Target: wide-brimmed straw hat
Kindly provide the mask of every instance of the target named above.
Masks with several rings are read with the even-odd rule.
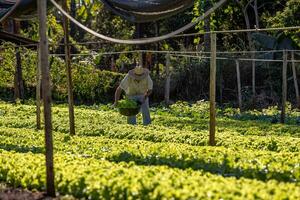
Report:
[[[143,67],[141,66],[136,66],[134,69],[134,73],[137,75],[142,75],[144,72],[145,71]]]
[[[141,67],[143,66],[137,65],[135,68],[129,71],[129,75],[134,79],[137,80],[141,80],[147,77],[149,74],[150,73],[148,69]]]

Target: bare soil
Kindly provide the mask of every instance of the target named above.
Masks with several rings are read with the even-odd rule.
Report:
[[[5,185],[1,185],[0,183],[0,200],[75,200],[75,198],[71,197],[57,197],[55,198],[47,197],[45,192],[33,192],[25,189],[15,188],[6,187]]]

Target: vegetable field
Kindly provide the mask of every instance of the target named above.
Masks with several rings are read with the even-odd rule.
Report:
[[[133,126],[126,124],[126,119],[118,114],[118,112],[105,105],[79,106],[75,108],[76,128],[77,136],[71,137],[68,133],[68,110],[66,105],[58,105],[53,107],[54,154],[55,182],[57,190],[61,195],[70,194],[77,198],[96,199],[300,199],[300,132],[299,119],[300,113],[287,107],[287,124],[283,125],[276,122],[280,114],[276,107],[269,108],[262,111],[253,111],[240,114],[238,110],[230,108],[217,111],[217,147],[208,147],[208,103],[200,102],[190,105],[183,102],[178,102],[169,108],[159,107],[151,109],[153,124],[147,127],[141,125]],[[0,181],[12,187],[20,187],[32,190],[45,190],[45,184],[44,131],[35,129],[35,106],[31,105],[11,104],[0,102]]]

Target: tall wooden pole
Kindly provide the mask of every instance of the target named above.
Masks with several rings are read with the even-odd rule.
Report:
[[[158,77],[160,73],[159,70],[159,55],[156,51],[155,56],[155,66],[156,74]],[[158,37],[159,35],[160,30],[159,29],[159,23],[157,20],[155,23],[155,36]],[[157,52],[158,50],[159,52],[160,47],[160,43],[158,41],[155,46]]]
[[[214,146],[216,142],[215,141],[216,120],[216,107],[215,103],[216,95],[216,53],[216,35],[217,34],[213,33],[211,35],[211,51],[210,70],[210,122],[209,133],[210,131],[209,140],[209,144],[212,146]]]
[[[281,123],[285,123],[286,107],[287,91],[287,55],[288,57],[287,52],[286,50],[284,51],[283,52],[283,62],[282,79],[282,98],[281,115]]]
[[[22,76],[22,66],[20,50],[19,48],[15,48],[16,52],[16,64],[14,82],[14,98],[16,102],[16,99],[20,99],[24,100],[24,84]]]
[[[17,46],[15,49],[16,53],[15,54],[16,58],[16,62],[14,86],[14,100],[20,99],[24,100],[24,84],[22,76],[22,66],[20,50]],[[13,25],[13,33],[15,34],[19,34],[20,32],[20,22],[13,20],[12,19]]]
[[[39,47],[40,53],[40,63],[42,75],[42,88],[44,108],[45,133],[46,160],[46,174],[47,172],[46,183],[47,195],[52,196],[50,197],[55,197],[54,175],[53,160],[53,148],[52,133],[51,98],[50,78],[49,71],[49,64],[48,59],[49,55],[48,48],[47,27],[47,0],[39,0],[38,3],[39,28],[40,42],[39,40],[40,49]]]
[[[223,73],[221,65],[219,68],[219,102],[222,107],[223,105]]]
[[[295,64],[295,56],[293,51],[292,53],[291,59],[292,61],[292,65],[293,77],[295,90],[297,103],[297,108],[300,109],[300,101],[299,90],[297,78],[297,72]]]
[[[165,69],[166,75],[165,90],[165,96],[164,94],[165,100],[166,105],[169,105],[170,101],[170,56],[169,52],[166,56],[166,65]]]
[[[70,133],[71,135],[75,135],[75,126],[74,107],[73,88],[72,76],[71,65],[70,47],[69,42],[69,22],[66,16],[63,15],[64,36],[65,50],[65,57],[66,67],[67,77],[68,93],[69,113],[69,121]],[[63,3],[63,9],[67,11],[68,12],[67,0],[64,0]]]
[[[238,91],[238,100],[240,111],[242,111],[242,101],[241,86],[240,71],[240,69],[239,60],[235,60],[236,64],[237,81]]]
[[[139,58],[138,59],[139,66],[140,66],[144,67],[143,63],[144,63],[143,57],[143,53],[141,52],[139,52],[138,55]]]
[[[41,129],[41,97],[41,71],[40,52],[39,54],[40,48],[38,44],[37,51],[38,51],[37,54],[38,61],[37,65],[36,76],[37,76],[36,79],[37,83],[36,88],[36,118],[37,128],[38,130]]]
[[[256,104],[256,62],[253,60],[252,63],[252,93],[253,97],[252,95],[252,100],[253,108],[255,108]],[[254,53],[250,56],[253,58],[251,59],[255,59],[255,53]]]

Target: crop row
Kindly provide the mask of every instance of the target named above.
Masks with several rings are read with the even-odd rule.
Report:
[[[185,144],[171,143],[156,143],[139,140],[125,140],[109,139],[101,137],[89,137],[77,136],[71,137],[60,133],[56,133],[54,146],[56,152],[85,157],[91,157],[101,160],[108,160],[112,162],[133,162],[139,165],[165,165],[170,167],[184,169],[203,170],[208,172],[225,176],[252,178],[264,181],[272,179],[285,182],[294,182],[299,184],[300,180],[300,153],[259,151],[247,150],[242,150],[234,148],[214,147],[197,147]],[[24,129],[6,129],[0,128],[0,148],[7,150],[19,152],[23,152],[44,153],[44,141],[42,133]]]
[[[164,166],[138,166],[131,163],[126,163],[122,162],[117,164],[102,160],[91,158],[84,158],[73,155],[57,154],[55,157],[56,183],[56,187],[61,194],[71,194],[77,197],[83,197],[93,199],[177,199],[229,199],[233,198],[238,199],[299,199],[300,195],[299,186],[292,183],[281,183],[274,181],[263,182],[255,180],[228,178],[199,171],[175,169]],[[0,181],[4,181],[10,185],[17,187],[21,186],[30,189],[44,189],[45,183],[45,179],[44,156],[40,154],[25,153],[14,153],[0,150]]]
[[[199,132],[208,130],[208,109],[205,102],[201,104],[196,104],[191,107],[174,104],[169,109],[163,108],[152,108],[153,125],[151,127],[154,129],[159,129],[165,127],[182,131],[186,131]],[[242,135],[273,136],[287,136],[300,137],[299,126],[293,125],[272,124],[263,120],[245,120],[248,118],[241,118],[239,121],[234,114],[224,114],[218,116],[218,124],[217,128],[220,133],[227,132],[231,132],[231,134]],[[126,120],[108,106],[81,106],[76,108],[75,112],[77,121],[77,123],[93,122],[96,123],[104,124],[108,122],[113,125],[126,124]],[[35,126],[35,107],[28,105],[15,105],[3,103],[0,102],[0,115],[10,119],[10,123],[4,122],[1,123],[17,127],[18,126],[31,128]],[[66,123],[65,128],[63,124],[57,124],[62,131],[69,131],[66,129],[68,120],[68,111],[66,106],[62,105],[63,106],[54,106],[53,111],[54,122],[56,121],[61,122],[61,120]],[[259,114],[264,115],[269,112],[265,111]]]
[[[147,127],[141,126],[131,126],[126,124],[124,119],[114,111],[100,110],[87,109],[83,107],[76,109],[76,131],[78,135],[87,136],[102,136],[110,138],[122,139],[141,140],[156,142],[168,142],[188,144],[196,146],[203,146],[207,145],[208,140],[207,121],[196,121],[188,117],[177,118],[165,112],[153,116],[154,120],[153,124]],[[229,148],[240,148],[258,150],[266,150],[280,152],[300,152],[300,138],[286,135],[283,133],[289,131],[291,127],[282,125],[283,136],[277,136],[280,134],[266,134],[261,136],[254,134],[259,128],[255,126],[250,126],[248,132],[237,131],[238,127],[242,127],[243,122],[236,121],[235,128],[218,126],[217,136],[217,146],[223,146]],[[0,104],[0,127],[26,128],[35,129],[35,110],[33,106],[21,105],[14,107],[9,104]],[[65,107],[59,106],[53,108],[53,129],[58,132],[67,133],[69,128],[68,123],[67,110]],[[173,126],[164,123],[163,118],[170,119],[168,123],[174,123]],[[202,130],[192,130],[194,126],[200,128],[202,125]],[[184,123],[186,127],[178,128],[175,126],[180,126]],[[265,133],[269,130],[265,128]]]

